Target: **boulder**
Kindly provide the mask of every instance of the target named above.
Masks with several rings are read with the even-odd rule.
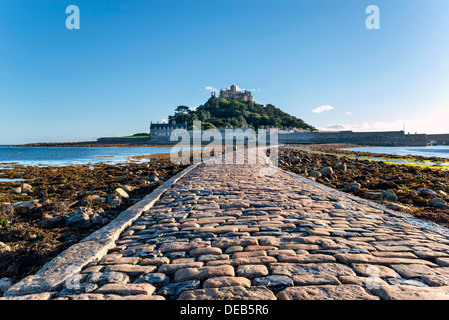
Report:
[[[31,190],[32,188],[32,186],[31,185],[26,183],[22,183],[20,187],[22,189],[22,193],[23,192],[27,190]]]
[[[398,187],[398,186],[395,182],[391,181],[383,181],[385,182],[381,182],[375,185],[375,188],[378,189],[386,190],[389,189],[397,189]]]
[[[7,252],[11,251],[11,247],[8,245],[2,242],[0,242],[0,252]]]
[[[80,228],[87,228],[91,226],[92,224],[91,217],[94,213],[93,209],[91,208],[83,207],[79,207],[77,212],[69,214],[69,215],[66,219],[65,226],[69,227]]]
[[[88,214],[86,213],[76,213],[67,218],[66,221],[65,225],[66,227],[83,228],[88,228],[91,224],[90,218]]]
[[[150,177],[146,180],[150,182],[155,182],[159,181],[159,177],[156,175],[150,175]]]
[[[333,174],[333,169],[330,167],[324,167],[324,168],[320,170],[320,172],[323,177],[327,177]]]
[[[436,191],[439,196],[444,198],[447,197],[447,193],[441,190],[438,190]]]
[[[94,211],[92,208],[84,207],[79,207],[78,209],[78,213],[85,213],[90,216],[91,215],[95,212]]]
[[[347,170],[347,168],[346,164],[343,163],[343,164],[338,165],[335,169],[339,171],[341,171],[346,172]]]
[[[102,204],[105,204],[107,202],[107,198],[105,197],[99,197],[95,199],[94,202]]]
[[[137,187],[128,185],[124,185],[122,189],[126,192],[129,193],[135,190],[136,188],[137,190]]]
[[[369,199],[374,200],[383,199],[383,192],[379,191],[369,191],[365,192],[365,197]]]
[[[308,173],[308,177],[316,178],[321,177],[321,173],[317,171],[310,171],[312,172]]]
[[[11,204],[14,208],[23,208],[28,209],[33,207],[42,206],[39,202],[39,200],[32,200],[30,201],[25,201],[15,202]]]
[[[88,195],[84,197],[81,201],[81,205],[87,205],[93,202],[98,198],[101,196],[98,195]]]
[[[13,283],[12,279],[8,278],[5,277],[5,278],[0,279],[0,296],[2,296],[9,288],[13,286],[14,283]]]
[[[352,183],[347,185],[343,188],[347,191],[354,192],[354,193],[360,191],[361,187],[361,184],[359,183]]]
[[[438,193],[433,190],[424,188],[420,190],[418,195],[422,197],[432,197],[434,198],[438,196]]]
[[[107,203],[112,206],[115,207],[119,206],[121,203],[121,198],[114,194],[109,196],[108,195]]]
[[[58,217],[53,217],[44,219],[37,223],[40,226],[38,227],[47,228],[51,228],[63,223],[64,219],[64,218],[57,216]]]
[[[442,199],[436,198],[432,198],[428,203],[428,205],[434,207],[442,209],[449,209],[449,207],[446,201]]]
[[[365,193],[365,197],[372,200],[385,200],[389,201],[394,202],[398,201],[398,198],[395,192],[391,190],[377,190],[373,191],[366,191]]]
[[[15,188],[14,188],[9,191],[11,195],[12,194],[20,194],[22,193],[22,189],[21,187],[17,187]]]
[[[100,225],[103,224],[103,219],[104,219],[100,214],[96,213],[94,213],[94,214],[90,216],[90,221],[93,225],[94,224]]]
[[[398,201],[398,198],[395,192],[391,190],[386,190],[384,191],[383,192],[383,197],[385,200],[394,202]]]
[[[129,198],[129,196],[127,192],[121,188],[117,188],[115,191],[115,195],[116,195],[122,198]]]

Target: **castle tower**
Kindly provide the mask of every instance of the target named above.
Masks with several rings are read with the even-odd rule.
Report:
[[[251,92],[246,90],[244,91],[238,91],[237,89],[238,87],[234,84],[232,84],[229,90],[220,90],[220,93],[219,98],[226,99],[232,99],[248,101],[253,101],[253,98]]]

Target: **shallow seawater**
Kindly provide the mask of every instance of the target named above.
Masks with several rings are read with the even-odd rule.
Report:
[[[19,182],[26,181],[26,179],[4,179],[0,178],[0,183],[5,182]]]
[[[344,150],[360,152],[378,153],[405,156],[417,156],[430,157],[445,158],[449,159],[449,146],[444,145],[440,146],[436,146],[416,147],[365,147],[342,149]]]
[[[444,169],[449,169],[449,159],[449,146],[428,146],[426,147],[371,147],[349,148],[342,150],[361,152],[367,152],[372,153],[397,155],[406,157],[409,156],[435,157],[442,160],[437,162],[433,161],[423,161],[407,159],[386,158],[382,157],[375,157],[355,156],[353,157],[361,160],[378,161],[395,164],[400,164],[424,166],[433,166],[440,167]]]
[[[139,147],[134,148],[120,147],[26,147],[0,146],[0,169],[6,169],[18,166],[35,166],[39,167],[54,166],[82,165],[87,164],[104,163],[115,164],[129,161],[140,162],[147,162],[151,160],[145,158],[136,160],[131,157],[151,155],[161,153],[171,153],[173,148]],[[194,150],[199,148],[191,148]]]

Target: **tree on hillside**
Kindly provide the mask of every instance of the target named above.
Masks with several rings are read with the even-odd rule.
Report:
[[[178,106],[175,110],[175,114],[186,114],[190,112],[190,108],[186,106]]]

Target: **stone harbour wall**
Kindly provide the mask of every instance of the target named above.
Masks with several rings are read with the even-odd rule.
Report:
[[[283,134],[279,135],[279,143],[286,144],[325,144],[334,143],[353,144],[379,146],[426,146],[426,134],[406,134],[402,131],[398,131],[396,132],[310,132],[290,134]]]
[[[402,131],[393,131],[391,132],[309,132],[281,134],[278,135],[278,142],[282,144],[328,144],[332,143],[351,144],[378,146],[426,146],[429,140],[427,134],[406,134]],[[176,145],[179,141],[170,141],[170,136],[162,137],[152,137],[151,139],[143,138],[99,138],[96,142],[104,144],[151,144],[156,145],[161,144],[168,145],[166,144]],[[236,137],[244,137],[245,133],[236,133]],[[225,134],[221,132],[223,137],[222,143],[225,144]],[[210,140],[203,140],[203,144],[208,144]],[[267,133],[267,142],[269,142],[269,136]],[[191,144],[193,144],[192,137]]]
[[[432,141],[436,141],[441,144],[442,143],[449,143],[449,134],[428,134],[427,133],[426,138],[427,143],[430,143]]]

